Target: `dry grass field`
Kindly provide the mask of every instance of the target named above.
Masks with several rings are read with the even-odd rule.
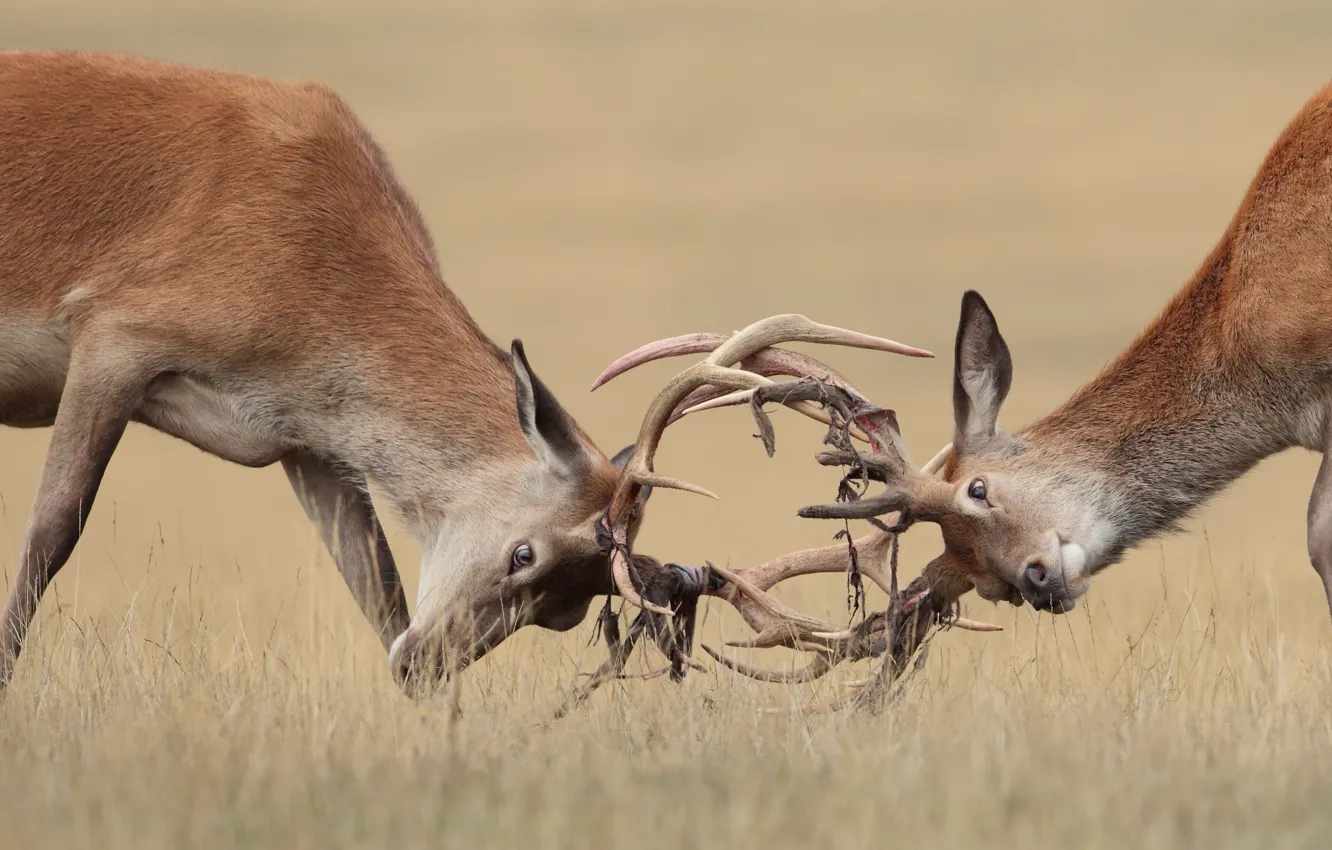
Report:
[[[1003,624],[1002,634],[942,634],[902,706],[877,718],[759,712],[827,699],[868,664],[797,689],[739,681],[721,671],[605,687],[575,717],[542,726],[563,690],[600,658],[590,622],[563,636],[528,628],[467,673],[456,722],[439,700],[412,703],[397,692],[380,649],[278,471],[235,468],[136,426],[116,454],[82,544],[43,605],[38,632],[0,709],[0,848],[671,847],[1325,847],[1332,824],[1332,622],[1304,549],[1304,508],[1318,458],[1295,453],[1270,460],[1199,514],[1181,535],[1147,545],[1097,579],[1084,604],[1063,619],[967,599],[964,612]],[[0,8],[3,47],[89,47],[329,82],[343,92],[386,147],[435,232],[449,283],[496,340],[523,337],[536,369],[608,452],[632,440],[643,406],[677,364],[656,364],[589,395],[590,379],[614,356],[648,338],[692,330],[727,331],[770,313],[793,311],[935,350],[934,362],[842,350],[825,353],[877,400],[897,406],[917,457],[950,438],[951,340],[962,290],[976,286],[996,310],[1017,364],[1004,424],[1015,428],[1055,405],[1123,346],[1183,282],[1219,236],[1267,147],[1304,99],[1331,77],[1332,6],[1315,2],[830,2],[500,2],[48,0]],[[829,498],[834,476],[811,462],[819,428],[778,412],[778,456],[765,459],[743,411],[686,420],[667,439],[660,463],[722,494],[721,503],[658,494],[639,548],[673,560],[740,565],[827,541],[835,528],[794,518],[797,506]],[[48,433],[0,432],[0,566],[9,585]],[[780,594],[811,613],[836,616],[846,595],[837,577],[807,577]],[[907,579],[936,550],[937,531],[923,526],[903,545]],[[740,636],[738,619],[714,605],[700,628],[705,641]],[[417,551],[397,526],[390,533],[412,595]]]

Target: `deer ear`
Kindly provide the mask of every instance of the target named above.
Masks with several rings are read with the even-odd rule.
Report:
[[[619,451],[611,460],[614,467],[619,471],[623,472],[625,466],[635,447],[635,444],[630,444]],[[652,494],[652,486],[644,484],[640,486],[640,498],[645,505]]]
[[[518,421],[525,437],[543,463],[558,474],[570,474],[587,463],[587,452],[579,437],[573,420],[550,391],[533,372],[527,359],[521,339],[514,339],[511,348],[512,362],[515,378],[516,405]]]
[[[976,291],[967,291],[963,297],[955,348],[955,367],[953,397],[955,420],[955,447],[960,455],[976,451],[995,435],[1000,409],[1009,391],[1012,378],[1012,362],[1008,348],[1000,333],[995,317],[983,298]]]

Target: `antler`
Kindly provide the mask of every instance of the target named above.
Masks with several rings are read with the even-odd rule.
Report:
[[[680,410],[706,398],[705,393],[781,387],[766,375],[777,374],[817,378],[821,385],[835,386],[850,394],[850,384],[827,365],[798,353],[771,348],[783,342],[824,343],[892,352],[919,357],[932,357],[932,353],[890,340],[818,323],[796,313],[765,318],[727,337],[717,334],[693,334],[650,343],[616,360],[595,382],[593,389],[636,366],[665,357],[708,351],[710,356],[675,375],[648,407],[633,451],[624,468],[604,521],[612,542],[611,565],[615,587],[627,601],[655,613],[669,615],[669,609],[643,599],[635,587],[630,572],[629,529],[641,489],[646,486],[677,489],[717,498],[709,490],[654,472],[653,459],[664,431]],[[783,404],[829,425],[832,421],[821,407],[803,398],[780,399]],[[746,361],[754,371],[735,367]]]
[[[668,659],[670,666],[639,677],[649,678],[668,673],[673,681],[681,681],[687,668],[703,669],[690,658],[698,599],[708,579],[705,571],[676,564],[663,564],[647,556],[634,554],[635,567],[650,579],[643,595],[653,599],[670,602],[674,608],[674,618],[665,618],[646,609],[640,610],[631,624],[627,635],[622,638],[617,614],[608,604],[598,617],[598,629],[605,639],[609,656],[585,682],[570,692],[556,713],[554,719],[562,718],[605,683],[624,677],[623,670],[637,642],[645,634],[653,638],[658,648]]]
[[[703,649],[720,663],[741,674],[766,682],[808,682],[827,674],[837,663],[880,656],[893,644],[900,661],[914,652],[919,642],[914,634],[897,638],[892,627],[894,603],[899,617],[930,610],[930,618],[960,629],[985,632],[1002,630],[997,626],[960,617],[947,618],[928,587],[914,586],[901,595],[897,592],[895,568],[888,560],[898,531],[877,528],[858,540],[787,554],[756,566],[734,572],[712,567],[726,582],[706,592],[729,602],[757,635],[745,641],[728,641],[728,647],[783,647],[816,653],[810,665],[792,672],[757,669],[731,658],[703,643]],[[850,573],[854,569],[874,582],[890,596],[890,608],[870,615],[854,626],[839,628],[790,609],[766,592],[786,579],[806,574],[839,572]],[[920,471],[922,475],[934,476],[942,469],[947,456],[947,446]]]
[[[881,671],[858,698],[875,703],[904,670],[907,659],[926,643],[931,626],[948,623],[977,631],[993,631],[999,628],[956,617],[955,600],[933,591],[935,560],[904,593],[898,593],[895,550],[897,535],[918,519],[939,520],[952,510],[952,488],[938,478],[949,454],[943,449],[920,471],[909,460],[894,411],[875,406],[855,393],[804,379],[778,389],[761,387],[742,395],[732,394],[735,402],[748,398],[763,435],[770,435],[772,426],[763,423],[762,405],[769,400],[819,400],[833,421],[825,440],[834,450],[818,455],[820,463],[849,467],[839,486],[839,503],[802,508],[798,513],[804,517],[868,519],[876,525],[876,532],[843,550],[842,569],[858,566],[889,594],[888,609],[869,616],[855,626],[839,630],[813,629],[804,615],[774,608],[773,600],[750,582],[731,582],[746,598],[743,606],[760,608],[777,621],[760,623],[745,617],[759,634],[747,645],[787,647],[818,652],[815,661],[792,678],[738,664],[705,646],[705,650],[732,669],[768,681],[808,681],[824,674],[840,661],[872,657],[889,652]],[[802,553],[779,566],[765,565],[757,569],[773,584],[791,575],[817,570],[804,564],[812,553]],[[863,453],[854,448],[848,435],[853,422],[867,433],[873,452]],[[868,483],[869,479],[886,483],[885,492],[863,500],[855,485]],[[877,519],[888,513],[895,514],[892,527]],[[883,570],[885,556],[890,554],[887,576]],[[860,565],[862,549],[867,563]]]
[[[830,426],[826,441],[834,448],[817,456],[821,464],[846,466],[837,504],[802,507],[798,515],[813,518],[863,518],[875,524],[875,530],[859,540],[788,554],[751,568],[733,571],[709,565],[697,583],[702,594],[721,597],[733,605],[756,635],[731,646],[784,647],[816,653],[812,663],[798,671],[784,672],[751,667],[704,645],[710,656],[734,671],[768,682],[804,682],[820,678],[842,661],[889,655],[872,685],[863,689],[860,697],[870,699],[898,677],[910,657],[925,646],[931,627],[940,624],[978,631],[998,631],[1000,627],[956,617],[955,601],[932,590],[930,571],[934,563],[902,593],[897,589],[896,536],[918,519],[939,520],[952,510],[952,488],[938,478],[952,447],[947,445],[921,470],[908,457],[894,411],[873,405],[832,368],[808,356],[771,347],[785,341],[825,342],[930,357],[931,353],[892,341],[814,323],[795,315],[768,318],[728,337],[717,334],[692,334],[649,343],[617,359],[596,379],[593,389],[641,364],[665,357],[710,351],[709,357],[676,375],[651,403],[607,515],[607,528],[613,540],[612,570],[619,593],[648,613],[669,614],[669,610],[642,599],[629,576],[628,529],[642,486],[664,486],[712,495],[702,488],[654,473],[652,462],[665,428],[680,417],[704,409],[749,402],[768,455],[774,452],[773,428],[762,406],[773,400]],[[867,575],[889,595],[888,609],[868,615],[852,627],[838,626],[795,611],[767,593],[778,583],[794,576],[830,572]],[[874,480],[888,485],[884,493],[863,500],[854,485]],[[622,668],[625,655],[617,641],[605,672]],[[778,384],[768,375],[798,376],[798,381]],[[853,447],[852,436],[870,444],[867,454]],[[877,518],[888,513],[896,514],[891,527]]]

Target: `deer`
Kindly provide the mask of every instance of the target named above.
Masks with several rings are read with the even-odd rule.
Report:
[[[505,350],[488,338],[444,280],[423,214],[398,179],[384,150],[336,91],[319,82],[289,82],[115,54],[68,51],[0,51],[0,425],[52,431],[0,627],[0,693],[9,684],[43,594],[76,547],[110,459],[131,422],[147,427],[230,463],[256,468],[279,464],[383,649],[396,684],[418,696],[476,661],[526,624],[564,632],[583,621],[594,597],[615,594],[673,615],[704,579],[697,569],[636,555],[632,564],[616,561],[637,536],[652,487],[673,484],[654,477],[633,445],[608,458],[538,377],[519,338]],[[728,343],[711,375],[728,391],[826,371],[814,358],[771,348],[781,340],[846,345],[922,358],[931,353],[911,346],[785,314],[763,320]],[[419,589],[412,614],[369,487],[374,484],[422,548]]]
[[[846,468],[844,482],[859,479],[884,485],[878,494],[798,509],[799,517],[840,520],[892,518],[898,528],[921,520],[940,526],[944,545],[907,590],[931,599],[898,625],[892,639],[905,648],[919,646],[925,624],[966,593],[1058,615],[1073,610],[1097,573],[1113,565],[1144,541],[1180,530],[1184,520],[1260,462],[1290,448],[1323,453],[1307,508],[1307,548],[1332,610],[1332,235],[1332,85],[1310,97],[1271,146],[1219,241],[1153,320],[1105,367],[1051,412],[1013,433],[999,427],[999,416],[1013,380],[1013,359],[990,305],[975,289],[963,293],[954,346],[952,439],[924,469],[913,466],[892,434],[864,454],[844,446],[817,455],[818,463]],[[647,343],[607,367],[610,377],[680,350],[683,338]],[[680,413],[765,399],[762,391],[750,388],[719,395]],[[881,530],[862,544],[882,549]]]

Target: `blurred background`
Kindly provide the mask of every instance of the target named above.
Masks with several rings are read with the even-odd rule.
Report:
[[[497,342],[522,337],[537,371],[608,454],[633,439],[645,404],[684,361],[654,364],[589,394],[590,381],[614,356],[651,338],[691,331],[730,331],[769,314],[790,311],[934,350],[936,361],[837,349],[821,353],[880,403],[896,407],[918,462],[951,438],[951,348],[961,293],[976,287],[994,307],[1015,359],[1015,382],[1001,424],[1014,430],[1058,404],[1133,338],[1185,281],[1221,234],[1268,147],[1301,104],[1326,82],[1332,6],[1314,2],[1055,2],[985,3],[565,2],[411,3],[400,0],[233,0],[227,3],[47,0],[0,9],[4,48],[96,48],[291,79],[319,79],[339,89],[386,149],[433,231],[448,283]],[[340,631],[392,689],[382,653],[276,467],[258,471],[234,467],[135,425],[114,458],[82,543],[43,607],[43,618],[123,618],[132,600],[186,593],[271,633]],[[1325,595],[1305,556],[1304,513],[1318,458],[1293,452],[1267,462],[1199,514],[1183,535],[1147,545],[1101,576],[1067,627],[1123,645],[1162,608],[1221,603],[1230,611],[1260,611],[1294,654],[1328,645]],[[688,419],[667,436],[658,467],[719,492],[720,504],[676,493],[657,494],[638,547],[670,560],[741,565],[830,540],[837,527],[795,518],[796,507],[833,496],[835,474],[812,463],[821,429],[793,414],[776,412],[777,456],[767,460],[742,410]],[[0,565],[11,580],[49,432],[0,431]],[[968,598],[965,611],[1006,625],[990,652],[1049,628],[1049,618]],[[837,577],[809,577],[783,594],[815,614],[839,612],[846,593]],[[527,629],[493,656],[517,658],[525,646],[556,645],[576,655],[591,636],[592,621],[567,636]],[[921,526],[904,545],[905,579],[938,549],[937,531]],[[414,595],[418,550],[389,516],[393,546]],[[952,646],[975,646],[985,636],[959,635]],[[704,632],[735,621],[710,617]]]

